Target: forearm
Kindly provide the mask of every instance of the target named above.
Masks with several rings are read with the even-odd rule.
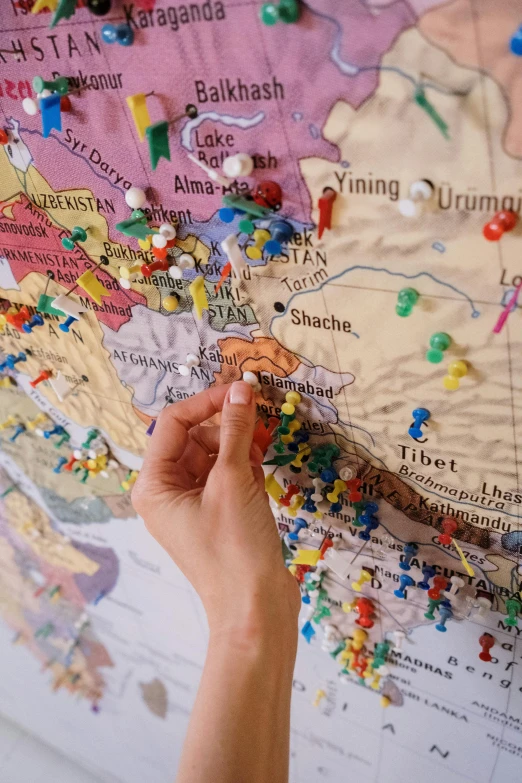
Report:
[[[202,679],[188,729],[176,783],[245,783],[287,783],[288,776],[290,705],[292,681],[298,629],[271,625],[253,639],[241,641],[227,636],[211,636]]]

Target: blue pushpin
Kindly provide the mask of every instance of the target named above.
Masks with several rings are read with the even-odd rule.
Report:
[[[302,529],[308,527],[308,523],[302,518],[295,518],[295,524],[294,529],[288,534],[288,538],[293,541],[298,541],[299,533]]]
[[[221,221],[225,223],[232,223],[236,215],[241,213],[240,211],[230,207],[223,207],[219,209],[218,214]]]
[[[394,591],[394,594],[397,598],[406,599],[406,588],[415,586],[415,582],[409,575],[405,574],[400,576],[400,587]]]
[[[31,333],[36,326],[40,326],[44,325],[44,320],[42,316],[38,314],[34,314],[30,320],[22,325],[23,331],[27,333]]]
[[[66,333],[69,333],[71,325],[77,321],[79,319],[77,319],[72,316],[68,316],[66,320],[58,325],[60,330]]]
[[[22,433],[26,431],[26,429],[24,425],[20,423],[16,427],[14,431],[12,436],[9,439],[10,442],[14,442]]]
[[[302,626],[301,632],[304,637],[309,644],[316,632],[309,620]]]
[[[272,221],[269,226],[269,231],[271,235],[271,239],[265,244],[264,249],[268,255],[280,255],[282,252],[282,244],[288,243],[293,236],[294,230],[291,224],[285,220],[277,219],[279,220]]]
[[[522,27],[521,25],[517,31],[511,39],[510,44],[510,50],[514,55],[518,56],[522,56]]]
[[[417,583],[417,587],[423,590],[427,590],[431,588],[428,580],[435,576],[435,569],[431,566],[424,566],[422,569],[423,581]]]
[[[418,550],[418,546],[414,543],[407,543],[404,548],[404,561],[400,562],[399,566],[402,570],[407,571],[411,570],[410,562],[413,557],[417,554]]]
[[[435,626],[436,629],[441,632],[447,632],[446,624],[447,620],[451,618],[453,614],[451,607],[447,606],[444,603],[439,606],[440,620]]]
[[[65,432],[64,428],[60,425],[55,425],[51,430],[47,430],[43,431],[43,436],[45,439],[49,439],[54,435],[61,435],[65,433]]]
[[[328,484],[333,484],[338,477],[338,475],[334,468],[330,467],[324,469],[320,474],[320,479]]]
[[[64,465],[67,464],[68,459],[64,457],[60,457],[57,464],[53,470],[54,474],[60,474]]]
[[[408,434],[414,439],[422,437],[423,433],[422,428],[422,424],[427,421],[430,417],[430,413],[427,409],[423,408],[415,408],[412,413],[414,420],[413,424],[409,427]]]
[[[359,522],[367,529],[359,532],[358,537],[362,540],[366,541],[370,540],[371,535],[371,531],[375,530],[379,525],[379,519],[366,509],[363,513],[359,518]]]
[[[310,596],[308,594],[304,593],[302,595],[302,603],[305,604],[310,604],[311,602]]]
[[[302,507],[303,510],[313,514],[317,511],[317,507],[311,497],[314,493],[314,488],[310,488],[304,491],[305,498],[305,502]]]
[[[123,23],[119,25],[105,24],[102,28],[101,35],[104,42],[110,44],[116,42],[124,46],[129,46],[133,44],[134,40],[134,33],[130,25]]]
[[[14,370],[15,366],[18,362],[23,362],[27,361],[27,357],[24,352],[20,352],[16,358],[14,354],[8,354],[6,358],[6,362],[5,363],[9,369]]]

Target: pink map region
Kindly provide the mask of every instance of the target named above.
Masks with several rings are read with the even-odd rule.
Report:
[[[3,106],[21,121],[21,132],[31,151],[36,166],[56,191],[89,187],[97,198],[113,200],[117,214],[106,213],[112,240],[124,239],[114,231],[114,224],[129,214],[123,198],[124,182],[151,189],[152,203],[168,210],[190,210],[194,220],[206,220],[220,207],[221,193],[176,192],[176,175],[209,183],[206,175],[187,159],[181,137],[184,120],[171,128],[171,163],[163,159],[152,173],[146,141],[140,144],[124,97],[140,92],[155,92],[147,99],[152,122],[173,118],[189,103],[197,104],[200,114],[213,113],[198,130],[202,137],[212,128],[232,135],[232,142],[221,150],[229,154],[241,151],[275,158],[278,167],[253,171],[256,182],[271,177],[281,184],[284,194],[283,214],[305,222],[310,220],[310,196],[299,173],[298,159],[316,155],[337,161],[339,152],[322,138],[322,129],[335,102],[341,98],[356,108],[377,88],[381,58],[401,32],[416,22],[410,5],[400,0],[374,14],[356,0],[315,2],[304,7],[300,24],[265,27],[259,20],[257,4],[224,6],[224,18],[216,18],[217,3],[210,3],[214,17],[180,25],[176,31],[169,22],[160,27],[158,15],[167,4],[159,0],[154,11],[141,15],[136,5],[126,4],[136,36],[132,47],[109,47],[100,40],[100,26],[86,9],[79,9],[71,22],[61,22],[53,31],[60,59],[49,53],[41,64],[31,58],[31,36],[37,35],[38,46],[44,47],[40,18],[30,15],[16,19],[23,29],[17,33],[28,54],[26,63],[9,60],[4,67],[7,76],[32,79],[36,72],[50,79],[55,72],[72,77],[97,75],[97,83],[107,87],[72,96],[74,111],[63,115],[63,132],[45,140],[41,137],[41,118],[24,115],[19,102]],[[145,66],[160,51],[166,53],[162,67],[154,70]],[[68,166],[56,166],[66,148],[70,153]],[[245,38],[245,48],[230,47],[227,41]],[[195,148],[195,130],[187,143]],[[264,97],[255,101],[256,85]],[[86,36],[99,43],[99,53]],[[137,59],[144,68],[134,68]],[[4,34],[2,44],[10,41]]]

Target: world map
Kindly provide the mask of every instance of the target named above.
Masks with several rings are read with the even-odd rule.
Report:
[[[38,437],[36,424],[13,440],[10,427],[0,430],[0,647],[3,666],[0,711],[109,781],[171,781],[205,657],[207,630],[203,608],[189,584],[145,530],[123,485],[131,471],[139,471],[148,441],[147,430],[164,406],[253,371],[258,377],[257,409],[262,421],[278,415],[289,389],[302,393],[297,415],[313,446],[336,443],[342,463],[361,479],[364,499],[378,504],[379,525],[363,549],[357,507],[343,495],[341,511],[302,515],[309,527],[292,540],[296,516],[272,500],[287,562],[331,539],[343,564],[323,571],[323,617],[311,622],[304,602],[300,638],[293,693],[291,783],[354,779],[384,783],[441,777],[449,783],[502,783],[521,779],[520,628],[506,623],[510,599],[519,594],[522,571],[520,432],[522,425],[522,349],[518,304],[498,335],[492,329],[522,280],[519,227],[496,242],[485,241],[482,228],[500,209],[520,213],[522,206],[522,60],[510,51],[509,41],[520,25],[520,3],[479,0],[306,0],[297,24],[264,26],[254,2],[116,3],[102,22],[80,2],[74,16],[49,29],[50,12],[31,13],[32,0],[9,0],[2,14],[0,104],[7,141],[0,149],[0,292],[3,310],[27,306],[32,314],[43,291],[54,297],[69,293],[86,310],[67,333],[58,328],[62,319],[51,314],[28,335],[6,323],[0,335],[1,356],[28,354],[0,390],[0,421],[34,422],[39,415],[67,431],[71,441]],[[219,218],[223,195],[244,194],[266,179],[278,182],[284,195],[280,214],[294,229],[281,253],[250,260],[241,274],[221,278],[228,258],[220,243],[234,232],[246,260],[255,238]],[[333,624],[342,640],[354,632],[354,583],[365,568],[372,578],[361,592],[377,606],[370,642],[390,641],[386,680],[371,687],[341,673],[326,627]],[[121,268],[155,261],[153,254],[115,227],[130,216],[125,194],[132,186],[145,190],[148,226],[175,225],[175,254],[189,253],[195,264],[176,279],[161,271],[120,286]],[[413,580],[420,583],[423,567],[436,564],[439,574],[464,580],[459,599],[470,599],[439,634],[427,615],[427,594],[413,585],[402,602],[395,596],[408,543],[420,550],[411,560]],[[41,116],[23,112],[35,76],[68,78],[72,111],[62,113],[62,131],[43,137]],[[145,93],[152,123],[179,116],[190,103],[199,111],[169,126],[170,157],[152,170],[146,140],[140,143],[126,97]],[[75,473],[56,469],[96,428],[115,461],[108,473],[81,481]],[[225,187],[206,175],[189,156],[218,172],[228,155],[251,154],[255,171]],[[105,258],[95,275],[110,293],[100,305],[74,287],[78,277]],[[401,204],[419,179],[430,182],[434,194],[421,212],[407,217]],[[105,22],[129,24],[136,38],[130,47],[105,44],[100,29]],[[61,372],[74,391],[61,401],[49,382],[29,386],[44,367]],[[318,237],[319,199],[327,187],[336,191],[331,228]],[[442,331],[452,338],[440,365],[426,361],[431,336]],[[443,386],[448,364],[462,359],[470,370],[453,392]],[[285,493],[292,482],[307,490],[312,481],[281,466],[273,475]],[[396,315],[398,292],[411,287],[420,295],[408,318]],[[198,319],[189,286],[201,275],[209,306]],[[418,439],[407,435],[415,408],[431,411]],[[456,520],[455,546],[439,542],[445,517]],[[478,659],[484,632],[495,637],[491,663]],[[79,225],[88,238],[67,251],[61,243]],[[187,354],[196,354],[200,363],[183,374]],[[173,312],[165,300],[175,294],[180,303]],[[492,607],[481,613],[477,595]]]

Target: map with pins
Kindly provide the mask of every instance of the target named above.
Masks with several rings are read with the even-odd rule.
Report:
[[[300,583],[303,601],[293,695],[290,783],[331,781],[501,783],[522,779],[521,511],[522,343],[521,319],[522,41],[520,3],[482,0],[310,0],[299,2],[296,22],[282,17],[284,3],[156,0],[112,3],[56,0],[5,0],[0,33],[0,456],[0,712],[108,781],[163,783],[172,780],[206,652],[206,619],[198,597],[136,516],[130,497],[156,417],[164,407],[212,386],[250,377],[255,386],[259,419],[256,436],[266,449],[267,485],[287,564]]]

